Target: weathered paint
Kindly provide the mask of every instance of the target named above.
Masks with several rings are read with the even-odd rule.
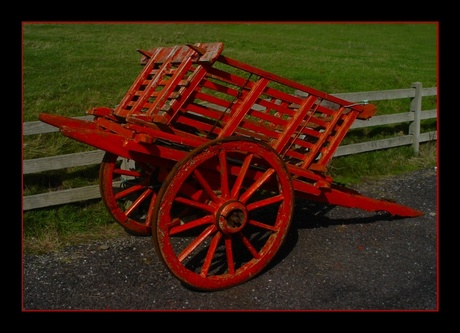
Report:
[[[40,120],[59,128],[63,135],[106,151],[100,170],[100,189],[103,201],[114,219],[132,235],[152,235],[155,247],[165,264],[179,280],[197,289],[212,290],[226,288],[242,283],[255,276],[268,264],[284,241],[292,216],[294,196],[310,200],[371,211],[386,211],[393,215],[413,217],[424,213],[396,203],[366,197],[356,192],[334,184],[332,178],[326,174],[326,166],[356,118],[367,119],[376,113],[375,105],[347,101],[222,55],[223,43],[198,43],[193,45],[181,45],[141,50],[143,69],[116,108],[95,108],[87,112],[95,116],[94,121],[84,121],[56,115],[40,114]],[[271,223],[252,216],[254,212],[263,207],[273,208],[275,221]],[[305,97],[288,94],[286,90],[301,91]],[[262,230],[271,234],[268,238],[257,238]],[[135,163],[120,164],[119,159],[131,160]],[[116,181],[120,183],[119,188],[113,187]],[[284,91],[274,88],[283,85]],[[268,192],[272,195],[262,199]],[[188,237],[199,230],[193,238]]]

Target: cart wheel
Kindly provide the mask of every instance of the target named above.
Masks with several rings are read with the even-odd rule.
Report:
[[[293,212],[294,193],[289,172],[279,155],[267,144],[251,139],[239,137],[229,137],[208,142],[190,153],[171,170],[159,191],[152,216],[152,227],[153,241],[156,250],[169,270],[184,284],[199,290],[219,290],[243,283],[260,273],[275,255],[281,246],[288,232]]]
[[[149,204],[153,202],[161,185],[157,180],[160,168],[154,168],[148,165],[121,158],[117,155],[106,152],[101,163],[99,176],[100,180],[100,190],[102,199],[112,217],[125,229],[127,233],[137,236],[147,236],[151,235],[151,226],[146,216],[149,210]]]

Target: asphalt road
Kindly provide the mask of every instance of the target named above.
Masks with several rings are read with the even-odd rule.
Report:
[[[436,169],[430,168],[405,175],[362,184],[355,188],[363,194],[375,198],[389,198],[424,212],[424,216],[413,218],[393,218],[387,215],[340,207],[326,207],[303,201],[297,201],[292,225],[287,239],[281,250],[263,273],[246,283],[222,291],[201,292],[188,289],[169,273],[156,254],[150,238],[129,236],[109,241],[90,243],[67,248],[59,252],[45,255],[28,255],[24,257],[23,270],[22,311],[169,311],[321,311],[328,310],[351,311],[438,311],[438,295],[437,188]]]

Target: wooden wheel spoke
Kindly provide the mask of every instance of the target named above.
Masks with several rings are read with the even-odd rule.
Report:
[[[219,203],[220,201],[220,199],[218,198],[209,184],[198,169],[195,169],[193,175],[194,173],[195,178],[199,183],[205,192],[214,203]]]
[[[232,237],[228,236],[226,237],[225,238],[225,247],[227,260],[228,272],[230,274],[235,274],[235,267],[233,254]]]
[[[212,215],[208,215],[203,217],[202,217],[186,223],[180,225],[176,225],[169,230],[169,235],[176,235],[183,232],[196,228],[203,225],[211,223],[213,221],[213,217]],[[173,224],[179,224],[181,219],[177,218],[177,223],[175,219]]]
[[[146,200],[153,191],[152,189],[148,188],[129,206],[130,207],[126,209],[125,213],[128,217],[136,208],[138,208],[144,200]]]
[[[181,262],[191,253],[210,235],[217,230],[215,226],[211,225],[208,227],[185,248],[177,257],[180,262]]]
[[[174,201],[185,205],[188,206],[202,210],[207,212],[212,213],[215,211],[215,207],[213,205],[209,205],[205,203],[200,202],[190,199],[182,197],[176,197],[174,200]]]
[[[267,224],[254,220],[250,219],[252,220],[249,220],[249,224],[260,228],[263,229],[271,231],[278,231],[278,228],[275,226],[274,226]]]
[[[248,210],[249,211],[270,205],[283,201],[285,199],[283,194],[279,194],[272,197],[264,199],[251,203],[246,206]]]
[[[226,154],[225,150],[221,150],[219,153],[220,176],[221,178],[221,195],[223,199],[228,199],[229,197],[230,189],[229,191],[228,174],[228,170],[227,165]]]
[[[145,185],[139,184],[137,184],[118,192],[115,194],[115,198],[116,200],[121,199],[127,196],[144,188],[145,188]]]
[[[208,249],[204,263],[202,267],[200,275],[204,277],[206,277],[208,273],[216,250],[220,240],[222,236],[222,234],[218,232],[213,238]]]
[[[271,168],[267,170],[266,170],[263,175],[258,178],[246,191],[246,192],[242,194],[239,200],[244,203],[259,189],[260,189],[263,184],[270,178],[270,176],[274,174],[275,170]]]
[[[251,243],[247,237],[242,233],[240,232],[238,235],[247,249],[248,249],[251,254],[255,259],[259,259],[260,257],[260,255],[253,245]]]
[[[245,158],[239,172],[238,176],[232,189],[231,196],[231,197],[235,199],[239,197],[238,196],[241,186],[248,170],[254,154],[248,154]]]
[[[183,183],[179,190],[179,193],[191,199],[197,200],[202,197],[203,189],[198,189],[194,186],[193,185],[186,182],[187,183]]]
[[[113,171],[114,174],[126,176],[130,176],[138,178],[142,177],[142,173],[138,171],[134,170],[130,170],[118,168],[115,168]]]

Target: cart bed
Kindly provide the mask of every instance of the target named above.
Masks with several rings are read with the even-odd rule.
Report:
[[[373,105],[364,105],[352,103],[221,55],[223,43],[211,43],[157,48],[147,51],[139,51],[145,56],[143,69],[121,102],[112,112],[105,109],[94,109],[89,112],[97,116],[106,116],[119,122],[141,126],[126,125],[119,130],[121,134],[125,128],[134,129],[137,133],[142,132],[149,137],[143,139],[150,143],[158,139],[167,141],[194,148],[210,140],[235,135],[255,138],[267,143],[274,148],[287,164],[291,172],[301,179],[314,183],[318,180],[328,183],[331,179],[323,176],[327,165],[355,118],[367,119],[376,111]],[[305,99],[288,93],[296,89],[309,94]],[[117,128],[113,125],[112,130],[117,132]],[[319,172],[320,176],[309,171]]]

